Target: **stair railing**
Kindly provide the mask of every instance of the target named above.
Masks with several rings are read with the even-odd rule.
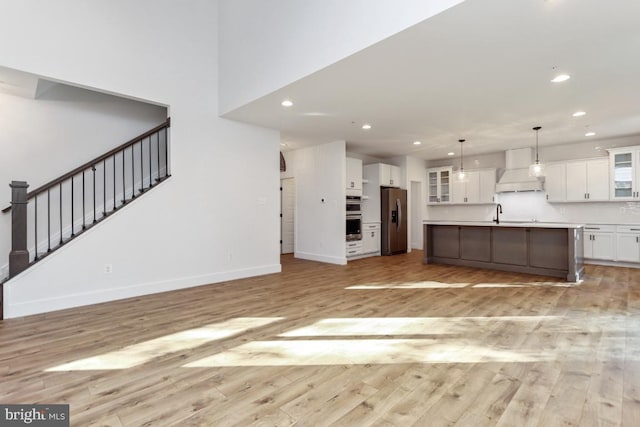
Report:
[[[13,277],[65,244],[166,179],[170,177],[169,148],[169,135],[170,119],[164,123],[34,190],[27,193],[28,184],[23,181],[13,181],[10,185],[12,192],[11,206],[3,209],[3,213],[12,212],[12,247],[9,259],[9,278]]]

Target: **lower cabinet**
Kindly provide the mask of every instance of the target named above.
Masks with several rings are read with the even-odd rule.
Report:
[[[616,244],[615,240],[616,230],[616,225],[586,225],[584,228],[584,258],[588,259],[605,260],[616,260]]]
[[[379,223],[365,223],[362,227],[362,233],[363,253],[368,254],[379,255],[381,248],[380,234],[381,226]]]
[[[502,228],[494,227],[492,234],[492,259],[494,263],[524,266],[528,265],[528,249],[527,234],[528,230],[525,228],[510,228],[506,227]]]
[[[361,255],[363,251],[363,243],[360,239],[359,241],[347,241],[346,244],[346,254],[347,258]]]
[[[356,259],[380,255],[381,247],[381,241],[380,239],[381,225],[378,221],[374,223],[363,223],[361,229],[362,239],[357,241],[350,241],[346,242],[346,257],[349,259]]]
[[[616,239],[617,259],[618,261],[633,262],[640,262],[640,226],[618,226],[617,229]]]

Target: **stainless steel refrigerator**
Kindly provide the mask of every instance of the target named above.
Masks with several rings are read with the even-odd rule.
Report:
[[[402,253],[406,253],[407,249],[407,219],[408,215],[407,208],[407,191],[403,189],[385,187],[381,187],[381,255],[390,255]]]

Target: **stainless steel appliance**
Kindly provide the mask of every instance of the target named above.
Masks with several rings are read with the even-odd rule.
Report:
[[[347,213],[346,218],[346,241],[356,241],[362,239],[361,226],[362,219],[362,215],[358,214],[351,214]]]
[[[347,215],[361,214],[362,213],[361,206],[361,196],[348,196],[350,195],[346,196],[346,211]]]
[[[381,192],[381,255],[390,255],[402,253],[406,253],[407,249],[407,191],[403,189],[382,187]]]

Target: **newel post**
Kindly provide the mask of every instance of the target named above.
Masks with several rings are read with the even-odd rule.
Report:
[[[27,182],[21,181],[12,181],[10,185],[12,194],[11,201],[12,223],[12,246],[9,258],[9,277],[12,278],[27,268],[29,264],[29,253],[27,249],[27,190],[28,186]]]

